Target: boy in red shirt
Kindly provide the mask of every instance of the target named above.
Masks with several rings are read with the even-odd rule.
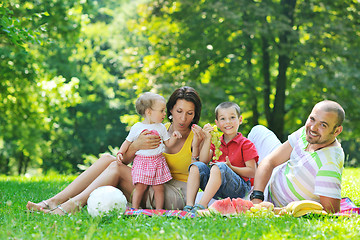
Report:
[[[211,142],[211,135],[210,133],[213,129],[210,124],[206,124],[203,129],[205,133],[205,137],[204,144],[200,153],[199,160],[192,163],[189,168],[189,175],[187,183],[187,200],[183,211],[190,211],[195,212],[200,209],[205,209],[212,198],[216,199],[229,197],[232,198],[243,198],[248,191],[250,191],[251,185],[250,178],[254,178],[255,174],[256,164],[258,160],[258,155],[255,147],[253,143],[242,135],[238,130],[239,127],[242,122],[242,117],[240,113],[240,108],[237,104],[230,102],[225,102],[218,105],[215,110],[216,119],[215,122],[217,126],[223,133],[220,149],[223,153],[218,160],[211,163],[210,167],[207,165],[214,156],[215,147]],[[204,193],[198,204],[193,205],[200,186]]]

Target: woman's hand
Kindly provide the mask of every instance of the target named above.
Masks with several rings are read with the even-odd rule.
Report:
[[[153,149],[157,148],[160,144],[161,140],[160,136],[151,134],[151,131],[145,130],[139,136],[135,141],[131,143],[128,149],[124,154],[123,158],[126,160],[122,162],[125,164],[129,164],[134,158],[135,157],[135,153],[139,150]]]
[[[204,133],[201,127],[195,124],[193,124],[192,127],[192,131],[194,134],[193,140],[192,143],[192,157],[195,158],[199,157],[201,148],[202,148],[203,141],[205,137]]]
[[[139,150],[153,149],[157,148],[160,144],[161,143],[161,139],[159,135],[155,135],[151,134],[151,131],[145,130],[139,135],[139,136],[131,145],[134,149]]]
[[[195,124],[192,125],[192,130],[194,134],[193,143],[192,141],[192,146],[193,150],[195,149],[199,149],[199,148],[205,137],[205,135],[201,127]]]

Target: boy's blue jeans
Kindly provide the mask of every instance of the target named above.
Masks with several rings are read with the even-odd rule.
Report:
[[[227,166],[225,162],[215,163],[209,167],[209,166],[202,162],[194,162],[189,166],[189,170],[192,165],[197,166],[199,170],[200,176],[200,188],[204,191],[209,179],[210,175],[210,168],[215,165],[219,167],[221,174],[221,185],[213,198],[216,199],[221,199],[229,197],[232,198],[244,198],[247,192],[249,192],[251,188],[250,180],[246,181],[238,175],[232,170]]]

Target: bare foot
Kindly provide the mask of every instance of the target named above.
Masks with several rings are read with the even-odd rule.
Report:
[[[51,209],[40,209],[41,212],[48,214],[62,215],[66,215],[70,213],[74,213],[80,211],[81,209],[81,205],[78,204],[74,201],[70,199],[66,202],[62,204],[60,204],[56,207],[50,210]]]
[[[29,200],[26,206],[27,209],[29,210],[36,211],[40,211],[42,209],[50,209],[50,207],[46,200],[43,201],[38,203],[34,203],[30,201]]]

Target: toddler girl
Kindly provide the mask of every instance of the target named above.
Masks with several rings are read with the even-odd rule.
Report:
[[[170,147],[176,144],[178,138],[182,137],[178,131],[174,131],[172,135],[170,136],[166,128],[162,123],[166,116],[166,102],[164,98],[157,94],[146,92],[137,99],[136,104],[136,110],[144,119],[144,120],[133,125],[126,139],[121,146],[117,156],[118,161],[123,161],[123,153],[125,153],[130,145],[143,131],[147,130],[151,132],[151,134],[159,135],[162,140],[160,146],[155,149],[141,150],[136,152],[132,168],[132,179],[135,189],[132,199],[132,207],[138,210],[144,193],[150,185],[153,187],[155,200],[156,209],[162,209],[164,202],[164,183],[172,179],[172,177],[164,156],[162,154],[165,149],[165,146]]]

